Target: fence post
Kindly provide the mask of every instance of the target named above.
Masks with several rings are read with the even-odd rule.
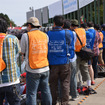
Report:
[[[77,10],[78,21],[80,27],[80,13],[79,4],[79,0],[77,0],[78,12]]]
[[[88,5],[86,7],[86,14],[87,22],[89,22],[89,16]]]
[[[105,25],[105,0],[103,0],[103,22]]]
[[[96,5],[96,0],[94,0],[94,10],[95,16],[94,14],[95,20],[94,24],[95,23],[96,25],[97,21],[97,16]]]
[[[84,23],[85,21],[85,7],[83,7],[83,11]]]
[[[73,14],[74,16],[73,16],[75,20],[75,11]]]
[[[98,23],[100,26],[100,0],[97,1],[98,5]]]
[[[93,21],[92,16],[92,12],[93,14],[92,9],[92,2],[90,5],[90,21],[92,22]]]

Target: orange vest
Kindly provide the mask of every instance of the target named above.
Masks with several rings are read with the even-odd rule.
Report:
[[[76,34],[78,35],[83,45],[83,48],[86,44],[86,34],[84,29],[82,28],[79,28],[75,29]],[[82,47],[79,40],[78,41],[78,37],[75,44],[75,52],[79,52],[80,51]]]
[[[0,34],[0,72],[4,70],[6,67],[6,65],[2,57],[3,45],[3,41],[6,35],[7,34],[1,33]]]
[[[99,34],[101,38],[102,42],[100,43],[98,47],[101,48],[103,47],[103,43],[102,45],[103,39],[103,33],[101,32],[99,32]]]
[[[46,34],[38,30],[33,30],[35,31],[28,32],[29,44],[29,64],[31,69],[36,69],[45,67],[49,65],[47,57],[48,51],[48,39]]]

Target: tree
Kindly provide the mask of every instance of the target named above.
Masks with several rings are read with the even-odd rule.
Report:
[[[16,25],[13,20],[9,19],[8,15],[6,14],[0,13],[0,18],[2,18],[6,20],[9,27],[11,23],[12,26],[16,26]]]

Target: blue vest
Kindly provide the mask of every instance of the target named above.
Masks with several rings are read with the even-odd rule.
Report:
[[[105,48],[105,31],[102,31],[103,35],[103,43],[102,41],[103,45],[103,48]]]
[[[93,34],[92,42],[91,45],[93,45],[93,46],[90,47],[93,49],[94,44],[96,33],[97,32],[93,29],[88,29],[89,32]]]
[[[94,37],[93,33],[92,33],[88,31],[86,31],[86,47],[92,49],[93,49],[94,41]]]
[[[69,58],[70,59],[74,58],[75,52],[75,47],[74,43],[75,45],[74,40],[74,36],[72,31],[71,30],[67,30],[67,34],[66,37],[69,37],[71,40],[71,42],[69,46],[69,51],[70,55]],[[66,42],[67,44],[67,39]],[[68,47],[68,44],[67,45]]]
[[[68,63],[70,62],[68,60],[71,54],[69,54],[70,52],[68,51],[70,51],[67,46],[66,42],[68,42],[65,40],[67,40],[71,41],[71,37],[70,40],[69,37],[66,39],[65,34],[65,30],[51,30],[53,31],[48,31],[48,33],[47,33],[49,38],[48,49],[48,56],[49,64],[52,65],[69,64]],[[69,30],[68,31],[71,33]],[[71,42],[70,43],[71,45]]]

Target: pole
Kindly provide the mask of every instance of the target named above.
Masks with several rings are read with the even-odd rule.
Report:
[[[79,4],[79,0],[77,0],[78,10],[77,12],[78,16],[78,21],[80,27],[80,13]]]
[[[85,7],[83,7],[83,14],[84,20],[83,20],[85,23]]]
[[[86,12],[87,22],[89,22],[89,15],[88,12],[89,14],[88,9],[88,4],[86,7]]]
[[[98,2],[98,23],[100,26],[100,0],[96,1]]]
[[[64,17],[64,9],[63,0],[62,1],[62,14]]]
[[[103,22],[105,25],[105,0],[103,0]]]
[[[92,8],[92,2],[90,5],[90,21],[92,22],[93,21],[92,18],[92,11],[93,13]]]
[[[94,15],[95,19],[95,25],[97,22],[97,18],[96,7],[96,0],[94,0],[94,7],[95,17]]]

